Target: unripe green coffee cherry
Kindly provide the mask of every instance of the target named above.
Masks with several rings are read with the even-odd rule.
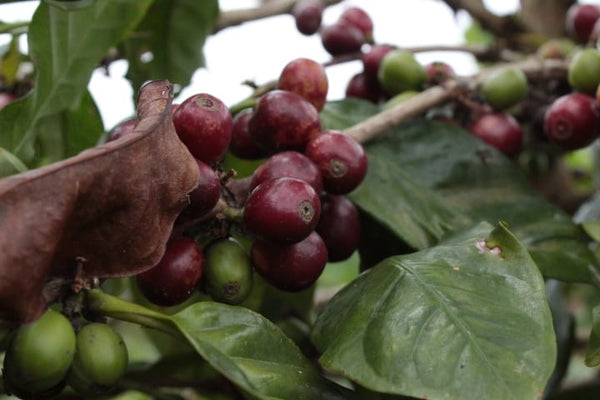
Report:
[[[230,238],[224,240],[220,240],[211,245],[206,251],[205,288],[206,292],[216,301],[231,304],[239,304],[247,298],[252,288],[252,273],[253,269],[249,256],[239,243]]]
[[[39,319],[31,323],[21,325],[17,330],[8,347],[4,361],[4,371],[3,375],[5,383],[9,390],[13,389],[18,396],[29,395],[37,395],[51,391],[60,386],[72,362],[75,351],[76,336],[70,321],[60,313],[49,308]]]
[[[569,67],[568,74],[568,82],[574,90],[594,95],[600,83],[600,52],[594,49],[585,49],[578,52],[573,58]]]
[[[510,67],[504,67],[495,71],[485,79],[482,85],[482,92],[487,102],[494,108],[498,110],[503,110],[512,106],[519,102],[525,96],[527,89],[527,79],[524,73],[518,69]]]
[[[77,335],[77,344],[75,356],[67,377],[67,383],[76,391],[81,394],[90,395],[103,393],[111,389],[125,373],[128,365],[128,351],[122,338],[110,325],[102,323],[92,323],[83,327]]]
[[[385,55],[381,62],[378,72],[378,79],[383,88],[391,94],[396,94],[410,90],[421,90],[423,85],[427,78],[426,68],[418,62],[412,53],[402,50],[392,50]]]

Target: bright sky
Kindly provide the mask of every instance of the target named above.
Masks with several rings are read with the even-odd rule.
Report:
[[[230,105],[242,100],[250,93],[250,89],[242,85],[243,80],[252,80],[259,84],[275,80],[286,63],[297,57],[308,57],[320,62],[328,61],[330,57],[323,48],[318,35],[307,37],[297,32],[291,15],[283,15],[230,28],[208,38],[205,47],[206,68],[198,70],[194,75],[191,85],[184,89],[176,102],[198,92],[210,93]],[[390,43],[405,47],[428,45],[454,45],[463,43],[463,30],[468,26],[469,17],[463,13],[456,16],[439,0],[400,1],[380,0],[347,0],[341,4],[326,8],[323,18],[323,24],[333,23],[344,9],[352,5],[361,7],[370,14],[374,22],[374,38],[377,43]],[[127,62],[119,61],[111,65],[109,78],[99,71],[93,75],[89,88],[100,109],[107,129],[133,114],[132,88],[123,77],[127,68]],[[343,98],[346,84],[351,77],[362,69],[360,62],[356,61],[328,68],[327,72],[330,82],[329,99]],[[475,63],[470,55],[454,52],[418,53],[417,58],[424,63],[437,60],[447,61],[458,74],[469,74],[475,72]],[[38,2],[28,1],[0,5],[0,21],[28,20],[36,7]],[[518,9],[519,0],[487,0],[486,4],[492,11],[502,14]],[[250,7],[256,4],[257,0],[220,0],[222,9]],[[0,34],[0,46],[8,40]]]

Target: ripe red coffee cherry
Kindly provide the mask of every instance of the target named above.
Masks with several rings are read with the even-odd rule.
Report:
[[[318,135],[321,129],[319,113],[313,105],[302,97],[292,92],[284,90],[273,90],[262,96],[254,110],[253,114],[248,123],[248,127],[251,138],[259,147],[269,154],[285,150],[303,151],[307,142],[312,138]]]
[[[321,205],[322,209],[319,222],[315,230],[322,238],[327,248],[328,256],[328,260],[334,262],[344,260],[351,256],[358,246],[360,238],[360,219],[359,214],[355,206],[346,196],[340,195],[331,195],[327,194],[321,197]]]
[[[220,198],[221,190],[221,181],[216,171],[204,162],[196,159],[197,164],[200,172],[198,184],[194,190],[189,195],[189,204],[182,213],[182,215],[192,218],[197,218],[204,215],[214,208]]]
[[[283,243],[294,243],[306,238],[317,225],[320,214],[320,203],[319,196],[311,186],[304,181],[293,178],[283,177],[266,181],[255,188],[248,197],[243,210],[243,222],[246,230],[260,239]]]
[[[317,166],[321,172],[325,191],[334,194],[345,194],[350,192],[356,188],[362,181],[366,175],[368,162],[366,154],[362,145],[349,136],[339,131],[329,130],[323,132],[307,144],[305,153]]]
[[[292,11],[297,29],[301,33],[305,35],[311,35],[317,32],[321,25],[323,9],[323,3],[319,0],[300,0],[295,5]]]
[[[444,62],[439,61],[435,61],[426,65],[425,67],[427,75],[427,83],[430,85],[435,85],[445,81],[447,79],[455,74],[454,70],[451,66]]]
[[[129,134],[133,132],[138,120],[137,118],[131,118],[123,121],[118,124],[110,131],[106,140],[108,142],[116,140]]]
[[[233,155],[243,159],[253,160],[263,158],[264,154],[263,150],[259,148],[250,135],[248,125],[250,119],[253,113],[252,109],[244,109],[236,115],[233,119],[232,137],[229,149]]]
[[[362,9],[358,7],[350,7],[343,12],[339,18],[340,22],[346,23],[350,25],[354,26],[360,30],[364,34],[365,41],[369,42],[373,42],[373,22],[367,12]]]
[[[321,193],[323,186],[321,172],[311,160],[303,154],[295,151],[285,151],[274,155],[270,157],[254,171],[250,184],[249,190],[251,191],[256,187],[266,181],[277,178],[284,177],[289,177],[299,179],[305,181],[314,189],[317,194]]]
[[[307,100],[320,112],[323,108],[326,101],[328,89],[328,79],[324,67],[315,61],[307,58],[297,58],[288,63],[282,71],[278,80],[278,89],[294,92]]]
[[[589,39],[595,23],[600,17],[600,8],[594,5],[588,4],[573,4],[568,10],[566,16],[566,20],[565,20],[567,32],[577,41],[581,43],[586,43]]]
[[[523,135],[522,130],[518,122],[511,115],[500,112],[484,114],[473,122],[470,127],[470,131],[476,136],[502,152],[508,156],[512,156],[518,153],[522,149]]]
[[[191,96],[179,105],[173,114],[173,122],[177,133],[181,141],[185,144],[192,155],[196,158],[208,164],[212,164],[220,159],[228,149],[231,139],[233,122],[230,111],[222,101],[209,94],[202,93]]]
[[[137,275],[137,284],[143,295],[151,302],[160,306],[173,306],[181,303],[189,298],[197,288],[203,273],[205,260],[201,247],[192,239],[185,237],[177,237],[170,240],[167,244],[165,252],[158,264],[146,271]]]
[[[357,73],[351,78],[346,87],[345,94],[346,97],[351,97],[363,99],[374,103],[378,103],[380,99],[384,98],[385,94],[378,80],[369,76],[365,72]]]
[[[319,278],[327,262],[327,250],[323,241],[317,233],[313,231],[305,240],[292,244],[281,244],[258,240],[254,241],[251,248],[251,258],[257,272],[266,280],[279,289],[287,291],[298,291],[308,288]]]
[[[381,62],[385,55],[394,49],[394,47],[389,45],[373,45],[369,50],[362,55],[361,60],[363,65],[363,69],[366,74],[376,80]]]
[[[361,50],[362,45],[365,40],[364,35],[361,30],[352,25],[342,22],[338,22],[334,24],[324,27],[321,32],[321,37],[322,43],[326,51],[333,56],[357,52]]]
[[[544,130],[547,136],[554,142],[564,149],[572,150],[584,147],[590,144],[600,135],[600,114],[595,99],[592,97],[578,92],[574,92],[560,97],[553,102],[546,112],[544,120]]]
[[[11,93],[7,92],[1,92],[0,95],[0,110],[6,106],[8,104],[16,100],[17,96]]]

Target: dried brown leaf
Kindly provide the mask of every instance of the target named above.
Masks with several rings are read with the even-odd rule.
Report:
[[[187,203],[187,194],[197,185],[198,171],[196,162],[176,135],[171,118],[172,86],[166,81],[154,81],[142,87],[138,100],[138,123],[133,133],[122,138],[87,150],[72,158],[35,170],[0,180],[0,318],[21,322],[35,319],[43,312],[49,302],[47,287],[50,282],[59,280],[72,283],[76,275],[77,265],[81,266],[79,277],[84,279],[130,276],[145,270],[156,264],[162,255],[176,217]]]

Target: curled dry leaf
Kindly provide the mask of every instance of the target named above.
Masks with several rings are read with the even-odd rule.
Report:
[[[198,167],[192,156],[176,135],[171,118],[172,87],[168,81],[154,81],[142,87],[138,100],[138,123],[133,133],[122,138],[87,150],[72,158],[41,168],[0,180],[0,305],[0,318],[20,322],[34,320],[43,312],[50,300],[48,287],[57,282],[72,283],[80,266],[78,277],[85,281],[94,278],[119,277],[133,275],[145,270],[156,264],[162,255],[176,217],[187,203],[188,195],[198,182]]]

